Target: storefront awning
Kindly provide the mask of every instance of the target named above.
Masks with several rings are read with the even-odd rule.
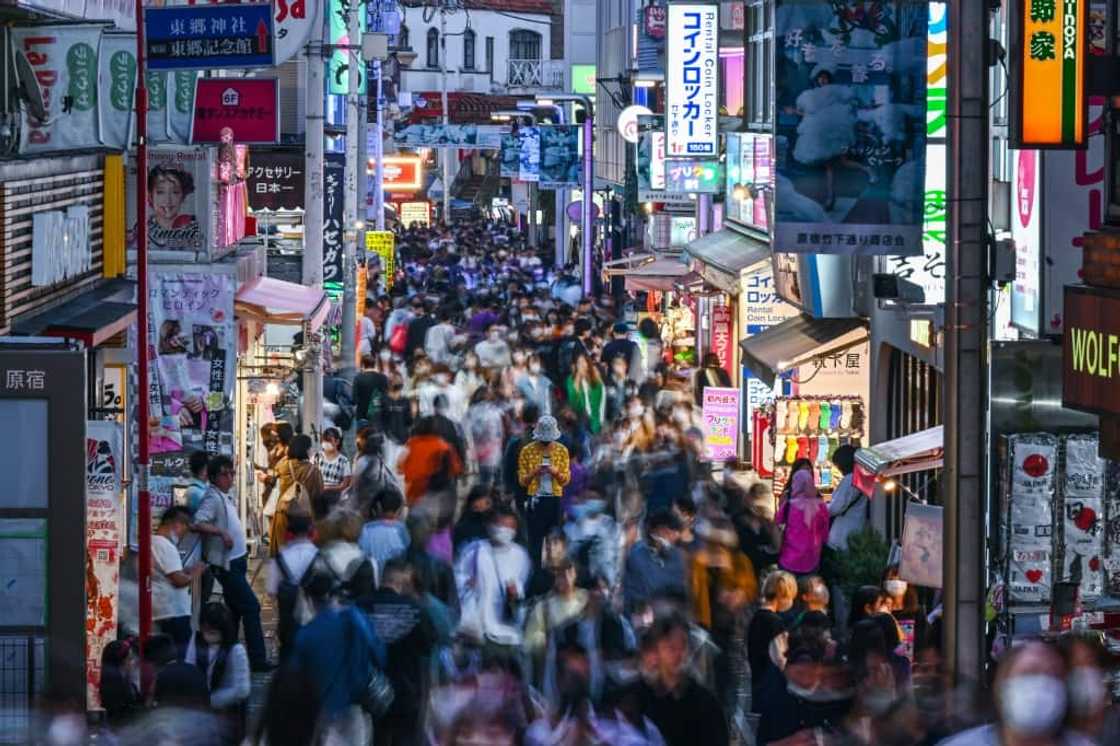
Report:
[[[839,318],[819,319],[801,313],[741,342],[743,365],[769,386],[773,385],[779,374],[808,362],[816,357],[838,352],[867,340],[868,330],[863,320],[854,318]]]
[[[235,309],[238,316],[256,319],[265,323],[295,325],[308,321],[313,331],[322,325],[329,312],[330,306],[325,293],[321,290],[267,277],[259,277],[242,285],[236,296]]]
[[[135,282],[121,278],[116,278],[52,307],[25,317],[17,317],[12,321],[11,330],[14,335],[25,336],[45,336],[81,339],[88,348],[96,347],[127,328],[137,318],[137,306],[135,302]]]
[[[739,292],[739,278],[741,271],[761,262],[770,260],[771,248],[767,242],[729,228],[725,228],[715,232],[707,234],[689,243],[685,248],[693,270],[710,283],[733,295]]]
[[[854,481],[861,490],[869,495],[873,490],[875,481],[880,478],[897,476],[909,473],[942,467],[944,454],[944,435],[943,426],[937,426],[859,450],[855,453],[856,473]]]
[[[687,284],[690,279],[695,279],[695,275],[689,271],[689,267],[676,258],[649,255],[645,261],[634,266],[606,268],[606,273],[610,276],[624,276],[627,291],[672,291],[676,285]]]

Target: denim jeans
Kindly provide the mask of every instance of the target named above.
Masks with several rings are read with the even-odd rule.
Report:
[[[217,579],[221,585],[225,603],[231,612],[235,630],[240,622],[244,627],[244,637],[250,664],[255,668],[267,663],[268,659],[261,622],[261,606],[248,581],[247,574],[247,555],[237,559],[231,560],[229,571],[216,566],[212,568]]]

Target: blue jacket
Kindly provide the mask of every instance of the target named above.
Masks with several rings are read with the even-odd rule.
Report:
[[[363,616],[350,606],[332,606],[323,609],[297,633],[293,646],[292,661],[299,671],[311,678],[319,697],[323,714],[329,717],[338,715],[357,702],[365,690],[372,666],[384,667],[386,656],[385,646]]]
[[[684,556],[680,549],[673,547],[663,554],[657,552],[644,540],[634,545],[627,557],[623,582],[623,591],[625,607],[629,612],[655,597],[668,596],[682,599],[687,597]]]

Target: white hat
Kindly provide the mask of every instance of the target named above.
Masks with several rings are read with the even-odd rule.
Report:
[[[558,440],[561,436],[557,421],[555,417],[546,415],[539,418],[533,432],[533,436],[534,440],[546,442],[550,442]]]

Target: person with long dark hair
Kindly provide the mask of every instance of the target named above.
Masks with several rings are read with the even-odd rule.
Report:
[[[227,743],[239,744],[245,732],[246,708],[250,693],[250,669],[247,651],[239,641],[230,611],[222,603],[209,603],[204,606],[199,616],[199,630],[191,637],[183,662],[197,666],[205,676],[210,696],[210,705],[222,718],[226,726]]]

